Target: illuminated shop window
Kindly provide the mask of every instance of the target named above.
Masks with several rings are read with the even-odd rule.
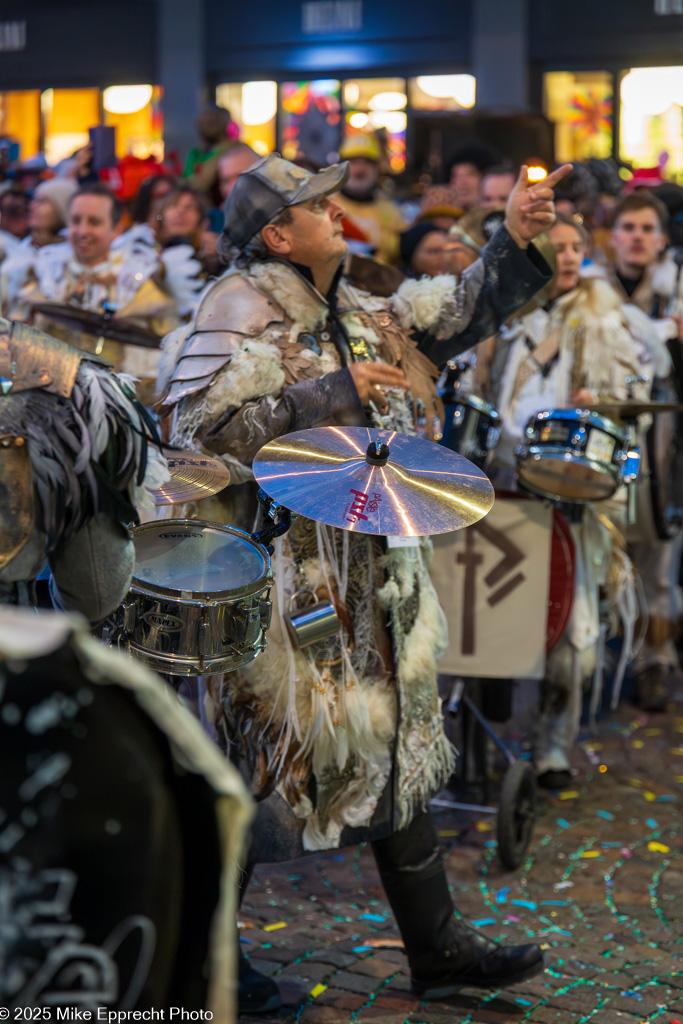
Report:
[[[114,86],[103,90],[103,124],[116,128],[116,153],[119,159],[129,154],[143,160],[151,156],[162,162],[164,156],[163,135],[163,119],[161,109],[162,88],[150,85],[131,85],[127,86]]]
[[[216,104],[229,110],[233,121],[238,126],[240,139],[252,147],[259,155],[264,156],[276,149],[277,84],[273,81],[251,81],[253,82],[222,84],[216,88]]]
[[[476,80],[474,76],[467,74],[437,75],[419,76],[408,80],[408,92],[411,109],[423,112],[440,112],[465,111],[474,107],[476,98]]]
[[[24,91],[0,92],[0,137],[8,137],[19,144],[19,159],[24,160],[40,152],[40,92],[36,90]]]
[[[88,89],[48,89],[41,94],[41,109],[43,121],[44,145],[44,153],[48,164],[52,165],[69,156],[89,141],[88,129],[100,123],[100,90],[96,88]]]
[[[316,166],[324,166],[336,161],[342,135],[341,98],[341,82],[334,78],[308,81],[285,82],[280,85],[280,140],[282,155],[288,159],[304,158]]]
[[[682,179],[683,175],[683,66],[632,68],[621,79],[620,156],[637,167],[653,167],[661,163],[666,177]]]
[[[408,100],[405,80],[401,78],[350,79],[344,82],[343,95],[345,114],[344,132],[346,136],[375,132],[385,151],[387,169],[399,174],[405,167],[406,155],[406,138],[407,116],[405,110]]]
[[[612,75],[606,72],[551,72],[544,75],[544,112],[555,127],[555,156],[560,163],[591,158],[606,158],[612,155],[613,139],[613,96]]]

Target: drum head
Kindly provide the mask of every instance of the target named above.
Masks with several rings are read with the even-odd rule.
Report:
[[[526,486],[535,492],[548,497],[577,502],[587,502],[604,500],[612,495],[618,486],[618,477],[603,468],[581,457],[567,457],[565,452],[559,453],[543,452],[540,457],[521,462],[518,467],[519,476]]]
[[[136,559],[133,582],[160,592],[189,596],[196,594],[222,595],[228,593],[247,592],[268,574],[269,566],[267,553],[244,533],[230,527],[196,521],[180,520],[150,522],[134,530],[134,539]]]

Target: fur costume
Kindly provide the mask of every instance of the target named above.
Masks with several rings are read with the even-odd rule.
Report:
[[[445,622],[427,571],[432,547],[425,539],[417,547],[385,549],[382,539],[327,528],[299,518],[286,536],[276,541],[274,560],[274,613],[266,651],[250,665],[224,678],[221,695],[225,702],[225,728],[236,755],[244,758],[256,787],[264,796],[274,787],[298,819],[303,849],[329,848],[343,843],[351,830],[379,827],[389,831],[405,826],[453,770],[453,751],[444,734],[436,681],[436,661],[445,644]],[[441,410],[434,382],[439,372],[423,352],[434,341],[455,351],[469,346],[497,315],[499,251],[494,247],[486,270],[479,266],[458,285],[453,277],[405,283],[393,297],[382,298],[357,290],[342,278],[327,301],[291,263],[272,259],[231,270],[206,291],[189,332],[166,339],[161,405],[173,412],[172,442],[185,446],[201,445],[221,455],[231,467],[231,484],[219,498],[195,504],[185,512],[253,529],[252,460],[261,445],[281,434],[315,425],[368,423],[345,365],[354,360],[381,360],[401,367],[411,383],[411,394],[389,389],[387,412],[372,411],[371,424],[413,434],[418,416],[429,434]],[[293,649],[284,619],[293,597],[305,589],[334,602],[342,625],[340,637],[304,650]],[[519,250],[523,263],[510,291],[535,290],[531,261]],[[500,244],[509,253],[506,234]]]

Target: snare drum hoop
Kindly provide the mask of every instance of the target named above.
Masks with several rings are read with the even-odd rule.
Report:
[[[589,504],[610,498],[618,488],[620,483],[618,469],[612,465],[608,466],[602,463],[598,463],[578,453],[574,453],[565,446],[555,447],[548,445],[538,449],[535,445],[529,447],[527,457],[519,460],[517,470],[524,487],[536,495],[554,500],[571,502],[573,504]],[[580,498],[558,495],[549,488],[542,489],[528,481],[523,472],[524,465],[537,466],[545,460],[559,461],[567,465],[581,465],[589,468],[598,475],[603,476],[611,481],[614,485],[609,492],[602,495],[589,498]]]
[[[595,426],[611,436],[623,447],[626,443],[626,435],[624,430],[613,420],[603,415],[590,410],[578,408],[571,408],[567,409],[548,409],[540,411],[528,420],[527,427],[539,422],[545,422],[549,420],[553,420],[577,423],[582,426],[589,425]]]
[[[176,589],[155,584],[136,576],[134,569],[130,590],[147,597],[178,601],[184,605],[207,605],[225,603],[238,599],[250,597],[258,594],[272,584],[272,572],[269,554],[265,547],[257,542],[246,532],[230,526],[202,520],[174,519],[170,520],[157,520],[132,528],[133,539],[158,528],[163,525],[164,530],[183,527],[208,527],[244,540],[261,554],[266,567],[265,573],[256,580],[241,587],[217,591],[197,591]]]

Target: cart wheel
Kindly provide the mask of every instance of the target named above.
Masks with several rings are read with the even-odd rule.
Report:
[[[511,870],[517,868],[522,861],[531,839],[536,813],[536,782],[534,770],[530,764],[524,761],[516,761],[506,772],[501,790],[497,824],[498,853],[504,866]]]

